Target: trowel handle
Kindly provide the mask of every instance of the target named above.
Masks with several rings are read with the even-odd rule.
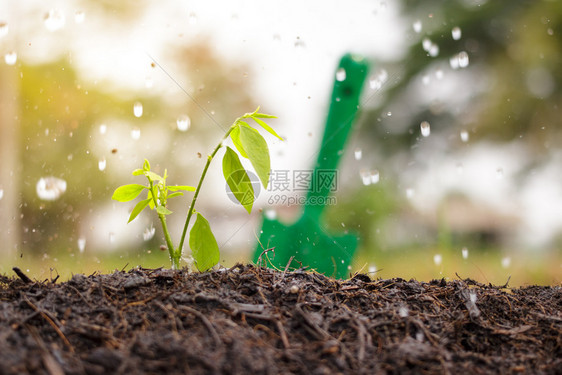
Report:
[[[335,77],[335,81],[325,129],[317,160],[311,180],[310,188],[304,210],[309,217],[318,218],[321,214],[326,203],[326,199],[334,190],[339,182],[329,180],[340,176],[337,169],[341,155],[344,153],[344,148],[358,109],[361,91],[368,72],[368,63],[363,57],[346,53],[341,59]]]

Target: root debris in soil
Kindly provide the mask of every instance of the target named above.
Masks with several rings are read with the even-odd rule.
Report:
[[[463,373],[484,374],[562,374],[562,287],[533,286],[511,289],[480,284],[471,280],[418,282],[400,279],[372,280],[364,274],[342,281],[307,272],[280,272],[248,265],[237,265],[231,268],[205,273],[136,268],[127,272],[117,271],[112,274],[74,275],[68,282],[32,281],[18,273],[18,278],[0,277],[0,374],[154,374],[158,373],[175,374],[451,374]]]

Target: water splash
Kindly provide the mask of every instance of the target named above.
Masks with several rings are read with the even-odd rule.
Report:
[[[427,137],[429,136],[431,131],[429,122],[425,121],[423,121],[422,123],[421,121],[420,127],[421,133],[423,137]]]
[[[143,107],[142,103],[138,102],[135,102],[133,106],[133,113],[135,117],[139,118],[142,116],[143,112]]]
[[[190,118],[186,115],[180,115],[177,119],[177,129],[180,131],[184,132],[188,130],[191,124],[191,122]]]
[[[143,239],[144,241],[148,241],[152,239],[154,237],[155,233],[155,229],[151,224],[151,226],[144,229],[143,234]]]
[[[336,72],[336,80],[340,82],[344,81],[346,78],[346,72],[344,68],[338,68]]]
[[[460,40],[462,35],[462,32],[460,27],[456,26],[455,28],[454,26],[451,32],[453,40]]]
[[[9,52],[4,55],[4,59],[6,64],[11,66],[16,64],[17,60],[17,53],[14,51],[10,51],[12,52]]]
[[[40,178],[36,185],[36,192],[40,200],[51,201],[57,200],[62,194],[64,194],[67,188],[67,181],[51,176]]]
[[[47,13],[45,14],[44,19],[44,23],[47,30],[53,32],[63,28],[66,22],[64,13],[60,10],[56,9],[52,9]]]
[[[0,22],[0,38],[1,38],[7,35],[9,31],[9,27],[7,22],[1,21]]]
[[[80,253],[83,253],[85,249],[86,243],[86,238],[82,236],[78,239],[77,243],[78,247]]]

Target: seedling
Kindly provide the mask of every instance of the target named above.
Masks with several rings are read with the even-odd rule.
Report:
[[[196,220],[190,231],[189,243],[196,267],[200,271],[208,270],[219,262],[220,255],[218,245],[208,222],[201,213],[195,210],[195,205],[210,164],[217,153],[224,145],[229,136],[236,151],[227,145],[222,164],[223,174],[226,182],[237,201],[250,213],[255,199],[254,190],[249,176],[242,164],[238,155],[249,160],[255,171],[263,187],[267,189],[270,170],[270,158],[267,143],[258,131],[251,126],[245,120],[250,119],[274,136],[283,140],[263,119],[276,117],[258,112],[259,106],[254,112],[245,114],[237,118],[213,151],[208,157],[197,186],[167,186],[166,181],[168,175],[165,169],[163,177],[152,172],[149,161],[145,159],[142,169],[136,169],[131,173],[135,176],[144,175],[148,181],[148,185],[132,184],[120,186],[114,191],[112,199],[122,202],[126,202],[136,199],[143,191],[147,191],[146,199],[139,201],[132,210],[128,222],[132,221],[147,207],[156,211],[162,226],[173,269],[179,269],[183,246],[189,224],[192,216],[196,214]],[[191,203],[188,208],[187,215],[178,247],[174,247],[166,222],[166,216],[172,213],[167,207],[168,199],[183,195],[183,191],[194,192]]]

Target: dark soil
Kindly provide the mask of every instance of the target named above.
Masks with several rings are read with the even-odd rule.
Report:
[[[250,266],[238,265],[230,269],[201,274],[182,271],[136,269],[107,275],[75,275],[69,282],[57,283],[52,281],[34,282],[21,275],[16,278],[0,277],[0,374],[107,374],[111,373],[222,374],[509,374],[515,373],[562,374],[562,288],[533,286],[515,289],[481,285],[470,280],[420,282],[397,279],[371,281],[366,275],[358,275],[349,280],[339,281],[316,274],[296,271],[284,273]]]

